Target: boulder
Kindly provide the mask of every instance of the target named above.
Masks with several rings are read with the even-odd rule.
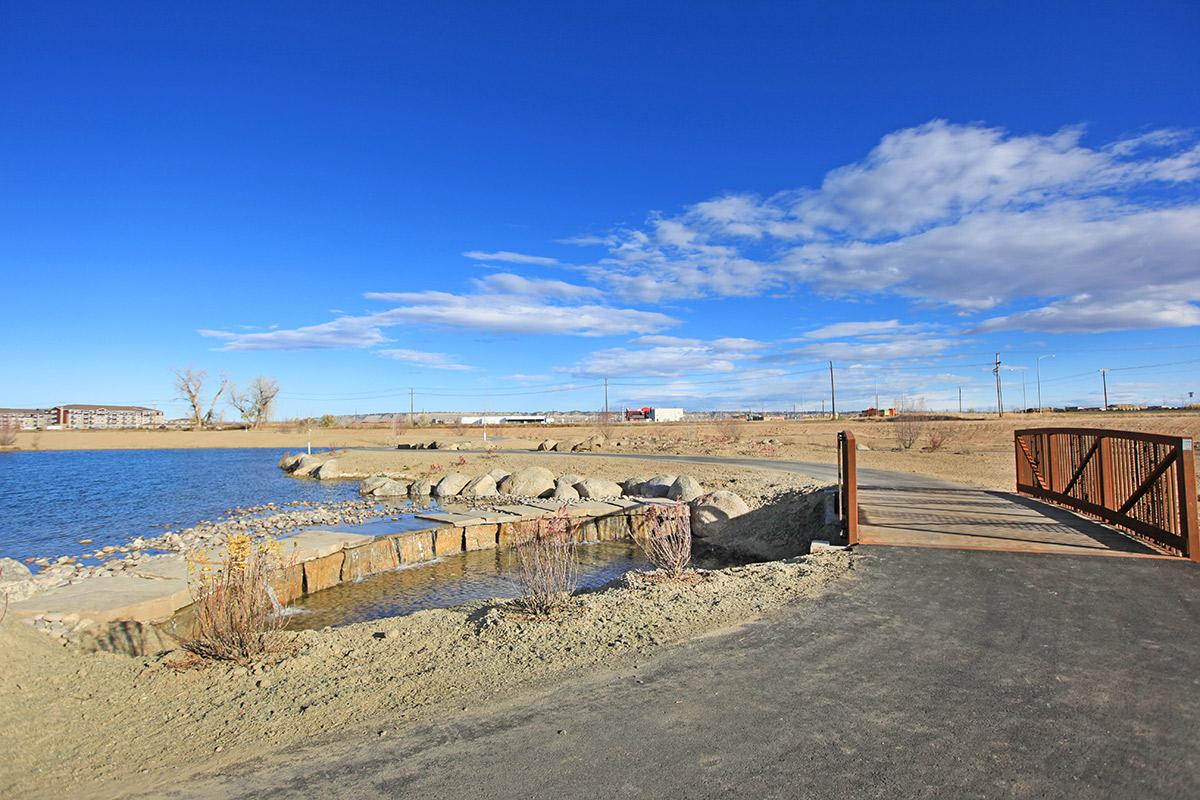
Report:
[[[539,443],[536,449],[539,451],[548,451],[555,450],[558,444],[557,440],[546,439]]]
[[[556,452],[572,452],[578,445],[580,440],[565,440],[556,442],[551,449]]]
[[[433,495],[437,497],[450,497],[457,496],[470,481],[472,480],[470,476],[455,472],[451,472],[444,476],[433,489]]]
[[[286,471],[290,471],[298,462],[300,458],[300,454],[284,453],[281,457],[278,463],[278,467]]]
[[[675,482],[678,476],[672,475],[657,475],[644,482],[641,488],[642,495],[648,497],[667,497],[670,488]]]
[[[748,513],[750,509],[743,499],[735,493],[725,490],[719,490],[698,498],[692,502],[691,518],[693,535],[702,537],[719,529],[722,524],[729,520]]]
[[[580,499],[579,492],[575,489],[573,484],[568,482],[565,478],[560,478],[557,482],[553,495],[553,499],[566,501]]]
[[[371,494],[376,497],[400,497],[407,496],[409,492],[409,487],[406,482],[388,479],[385,479],[383,483],[376,487]]]
[[[602,449],[606,439],[601,435],[595,434],[574,445],[572,451],[594,451]]]
[[[320,480],[335,479],[341,477],[340,468],[337,459],[330,459],[322,464],[313,471],[312,476]]]
[[[497,495],[497,488],[495,479],[489,474],[484,474],[473,479],[463,487],[460,495],[464,497],[491,497]]]
[[[619,497],[622,491],[620,485],[612,481],[598,478],[589,478],[575,485],[576,490],[581,498],[595,499]]]
[[[566,473],[559,477],[559,482],[564,482],[568,485],[572,486],[584,480],[584,476],[579,475],[572,473]]]
[[[14,559],[8,557],[4,557],[0,559],[0,583],[4,583],[32,578],[32,572],[26,565]]]
[[[496,468],[486,473],[491,476],[497,485],[505,478],[512,474],[506,470],[498,468]]]
[[[624,496],[642,496],[642,487],[646,480],[644,477],[633,477],[621,482],[622,492]]]
[[[543,467],[527,467],[517,471],[503,480],[499,487],[499,493],[506,495],[512,495],[526,497],[549,497],[555,490],[555,478],[551,471]]]
[[[360,483],[359,493],[363,495],[370,495],[378,488],[390,480],[385,476],[371,476]]]
[[[668,489],[667,497],[670,499],[683,502],[688,503],[704,494],[702,487],[695,479],[689,476],[680,476]]]
[[[415,481],[409,486],[408,494],[412,498],[423,498],[427,497],[431,494],[432,488],[431,482],[427,479],[422,478]]]
[[[320,457],[306,454],[302,455],[291,470],[292,475],[300,477],[307,477],[323,463]]]

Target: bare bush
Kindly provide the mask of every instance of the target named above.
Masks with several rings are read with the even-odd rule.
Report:
[[[217,564],[189,558],[189,569],[193,593],[194,633],[184,643],[185,649],[206,659],[242,661],[277,649],[285,620],[280,614],[271,586],[282,570],[276,540],[256,540],[246,535],[234,535],[227,540],[225,557]]]
[[[952,439],[954,431],[947,423],[930,424],[927,435],[928,447],[929,451],[936,451],[940,449]]]
[[[900,398],[896,403],[897,415],[893,421],[893,431],[897,441],[901,448],[906,450],[911,449],[924,433],[927,423],[923,403],[919,401],[915,402],[908,398]]]
[[[744,435],[745,427],[742,421],[733,417],[728,417],[717,422],[715,426],[716,438],[718,442],[734,444],[740,441]]]
[[[0,446],[10,446],[15,445],[17,438],[18,426],[11,420],[0,421]]]
[[[515,546],[519,567],[519,578],[522,589],[518,604],[529,614],[541,617],[549,616],[562,607],[576,587],[578,576],[578,566],[576,556],[576,544],[573,540],[570,519],[564,506],[552,515],[541,520],[533,536]]]
[[[691,524],[689,507],[681,502],[669,505],[649,505],[644,516],[644,525],[634,536],[635,542],[654,566],[665,571],[674,579],[683,575],[691,559]]]
[[[601,412],[598,416],[595,427],[595,433],[607,440],[613,438],[615,431],[615,416],[610,412]]]

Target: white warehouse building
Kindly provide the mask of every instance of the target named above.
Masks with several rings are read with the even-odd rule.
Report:
[[[666,408],[654,407],[651,412],[651,419],[656,422],[673,422],[682,421],[684,417],[684,408]]]

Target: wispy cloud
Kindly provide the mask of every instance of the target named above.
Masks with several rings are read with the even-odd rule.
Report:
[[[342,317],[329,322],[289,330],[283,329],[254,333],[240,333],[202,328],[197,332],[203,336],[222,340],[225,344],[219,349],[229,351],[325,349],[365,348],[391,341],[380,331],[381,326],[368,317]]]
[[[554,266],[560,263],[556,258],[531,255],[508,251],[499,251],[491,252],[476,250],[472,250],[462,253],[465,257],[473,260],[545,266]]]
[[[376,350],[380,356],[390,359],[432,369],[461,371],[473,369],[472,367],[456,362],[447,353],[429,352],[398,348]]]

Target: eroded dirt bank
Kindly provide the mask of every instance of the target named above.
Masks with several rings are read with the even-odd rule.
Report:
[[[0,625],[0,746],[7,755],[0,769],[0,795],[17,797],[113,797],[174,782],[191,773],[214,770],[304,740],[336,732],[340,738],[361,736],[367,741],[414,720],[442,714],[588,669],[603,669],[689,638],[750,620],[783,604],[815,597],[851,572],[852,556],[838,552],[703,573],[694,583],[662,582],[635,572],[602,591],[574,596],[567,611],[553,621],[531,621],[510,613],[506,604],[482,603],[322,631],[302,631],[292,635],[292,654],[247,668],[220,665],[180,671],[172,667],[180,653],[137,659],[102,653],[85,654],[59,645],[11,619]]]

